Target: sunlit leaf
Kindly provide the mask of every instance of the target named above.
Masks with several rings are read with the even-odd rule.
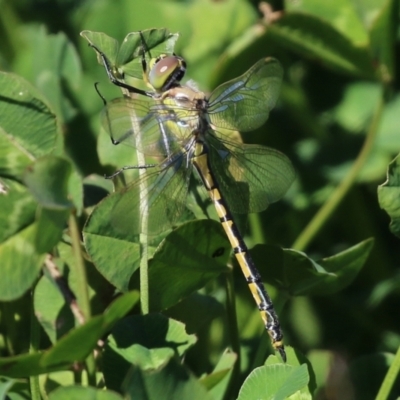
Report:
[[[378,196],[381,209],[382,208],[388,213],[391,219],[390,230],[398,237],[400,237],[400,156],[397,156],[389,165],[387,175],[387,181],[383,184],[379,186],[378,191]]]

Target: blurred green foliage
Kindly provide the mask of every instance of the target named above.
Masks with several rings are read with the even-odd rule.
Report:
[[[400,321],[397,317],[400,289],[399,211],[400,207],[399,170],[400,136],[398,118],[400,114],[399,73],[399,8],[396,0],[302,0],[272,1],[270,5],[254,0],[134,0],[0,0],[0,317],[0,375],[0,391],[13,399],[38,398],[46,392],[50,399],[73,398],[146,398],[213,399],[294,398],[335,398],[374,399],[380,390],[379,399],[395,399],[400,393],[399,380],[390,392],[390,379],[382,383],[390,363],[398,374],[400,346]],[[285,198],[262,214],[250,216],[245,238],[272,296],[278,312],[288,348],[288,365],[281,365],[273,355],[265,361],[266,334],[240,271],[236,264],[231,276],[227,267],[229,249],[213,221],[186,223],[162,242],[151,244],[150,252],[155,254],[150,276],[152,308],[166,316],[122,318],[137,301],[136,292],[128,292],[111,304],[117,292],[138,286],[138,266],[131,263],[132,254],[139,251],[137,243],[94,242],[99,256],[93,264],[80,242],[82,229],[93,208],[113,187],[102,176],[130,163],[132,149],[112,146],[99,121],[103,103],[94,89],[95,81],[106,100],[121,96],[121,91],[110,83],[94,52],[80,35],[81,30],[103,32],[121,43],[128,33],[151,28],[165,28],[179,35],[174,51],[187,60],[187,76],[206,92],[247,70],[262,57],[274,56],[282,63],[285,75],[279,102],[264,127],[243,136],[243,141],[271,146],[290,156],[298,176]],[[85,318],[96,315],[81,327],[57,289],[57,280],[49,270],[56,264],[76,297]],[[206,272],[199,270],[198,260],[179,259],[179,235],[210,261]],[[89,355],[99,339],[106,339],[103,364]],[[227,287],[233,277],[237,308],[232,310]],[[95,390],[95,384],[121,392]],[[123,327],[128,326],[137,336],[128,336]],[[215,246],[225,254],[213,258]],[[238,323],[238,333],[232,323],[232,311]],[[91,386],[86,391],[76,385],[82,382]],[[31,377],[41,374],[40,383]]]

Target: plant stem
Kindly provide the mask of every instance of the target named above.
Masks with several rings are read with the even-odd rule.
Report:
[[[344,197],[350,189],[368,158],[373,147],[383,110],[384,106],[384,101],[383,96],[381,96],[377,105],[365,140],[362,148],[358,156],[347,175],[324,204],[319,210],[311,221],[301,233],[292,246],[292,248],[297,250],[302,251],[306,248],[322,227],[331,216]]]
[[[91,312],[87,278],[84,260],[82,255],[80,229],[79,230],[75,214],[71,212],[69,220],[69,229],[72,242],[72,248],[75,262],[74,266],[78,284],[76,293],[80,307],[84,315],[86,321],[91,318]],[[88,381],[91,386],[96,386],[96,367],[93,352],[86,358],[86,366],[88,377]]]
[[[143,234],[140,234],[140,297],[141,311],[143,315],[149,314],[149,290],[148,267],[148,252],[147,235]]]
[[[148,217],[149,213],[148,190],[148,183],[144,178],[147,172],[145,168],[139,168],[139,177],[142,178],[140,182],[140,189],[139,193],[140,199],[139,207],[140,229],[139,241],[140,251],[140,302],[142,315],[149,314],[149,291],[148,268]],[[145,155],[139,150],[143,148],[140,134],[135,134],[136,148],[136,154],[138,165],[146,165]],[[138,133],[139,132],[138,121],[135,110],[130,109],[130,113],[132,125]],[[125,89],[122,89],[123,94],[135,99],[136,94],[130,93]]]
[[[39,348],[40,336],[40,327],[34,312],[33,299],[33,291],[31,297],[32,299],[30,329],[30,340],[29,353],[32,354],[37,352]],[[32,400],[41,400],[39,381],[39,376],[30,376],[29,379],[30,392]]]
[[[376,400],[388,400],[390,392],[396,380],[400,373],[400,347],[399,347],[391,365],[390,366],[378,393]]]
[[[233,367],[231,375],[225,392],[224,399],[232,398],[233,389],[234,390],[239,378],[241,361],[240,352],[240,343],[236,310],[235,295],[233,276],[232,272],[232,268],[233,267],[229,266],[229,271],[223,275],[225,276],[225,280],[224,278],[226,293],[226,306],[228,323],[228,327],[230,339],[231,346],[234,353],[236,353],[237,357],[236,361]]]

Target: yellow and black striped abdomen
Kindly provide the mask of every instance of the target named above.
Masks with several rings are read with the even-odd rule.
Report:
[[[257,305],[273,346],[280,354],[283,360],[286,361],[286,354],[284,350],[283,337],[278,318],[275,311],[271,300],[262,282],[261,277],[249,253],[246,245],[221,194],[214,176],[209,166],[207,148],[200,142],[196,154],[192,159],[193,164],[200,176],[216,208],[218,216],[233,249],[236,258],[242,270],[254,299]]]

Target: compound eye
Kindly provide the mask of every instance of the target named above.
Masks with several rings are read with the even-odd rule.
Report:
[[[175,56],[164,56],[164,57],[157,59],[154,64],[151,68],[149,74],[149,82],[156,91],[166,90],[173,85],[177,85],[182,78],[184,74],[185,70],[185,63],[182,58]]]

